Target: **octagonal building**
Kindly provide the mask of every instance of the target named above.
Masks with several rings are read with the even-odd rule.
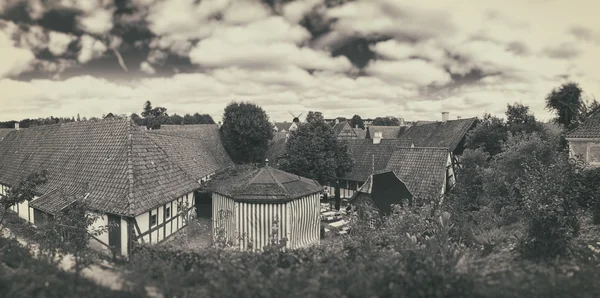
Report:
[[[278,240],[287,239],[286,248],[293,249],[305,247],[319,243],[320,237],[320,194],[324,188],[316,181],[266,166],[259,168],[249,168],[232,171],[222,179],[213,180],[209,189],[212,193],[212,205],[213,233],[222,233],[242,250],[259,251],[268,244],[275,233]]]

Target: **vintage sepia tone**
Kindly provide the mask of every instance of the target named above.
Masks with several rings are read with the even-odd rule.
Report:
[[[475,1],[325,0],[0,0],[0,297],[560,297],[600,297],[600,80],[600,4],[582,0]]]

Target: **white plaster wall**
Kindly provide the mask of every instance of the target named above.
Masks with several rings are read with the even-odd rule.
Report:
[[[128,234],[129,236],[127,222],[123,217],[120,222],[121,228],[121,255],[126,256],[128,255]]]
[[[172,204],[171,217],[173,220],[155,231],[149,234],[142,237],[144,243],[157,243],[165,239],[173,233],[180,229],[184,226],[182,218],[179,215],[179,210],[177,206],[178,202],[185,204],[186,201],[189,207],[191,207],[193,203],[193,191],[181,197],[176,199],[168,204]],[[136,216],[136,220],[141,233],[143,234],[152,228],[161,225],[169,219],[164,217],[165,205],[163,205],[150,211]],[[150,218],[150,214],[157,214],[157,225],[149,228]],[[189,215],[193,214],[194,210],[193,208],[189,211]],[[136,236],[138,234],[136,229]]]
[[[147,212],[136,216],[136,221],[140,232],[143,233],[147,231],[148,231],[149,221],[149,213]],[[141,240],[145,243],[149,243],[149,235],[144,235]],[[138,233],[138,231],[136,228],[136,233]]]

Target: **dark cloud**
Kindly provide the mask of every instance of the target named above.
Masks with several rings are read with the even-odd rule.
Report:
[[[72,33],[76,35],[81,35],[82,31],[78,29],[77,22],[77,17],[80,13],[75,10],[61,9],[63,10],[51,10],[45,13],[40,20],[36,23],[45,28],[49,30],[61,32],[66,33]]]
[[[585,41],[591,41],[600,43],[600,33],[597,32],[589,28],[587,28],[579,26],[574,26],[569,30],[570,34],[577,38],[577,39]]]
[[[11,21],[17,23],[28,23],[32,22],[28,9],[28,5],[27,2],[18,2],[11,5],[9,4],[7,8],[0,14],[0,18],[6,20]]]
[[[332,56],[344,56],[348,58],[355,67],[361,68],[365,67],[370,61],[376,58],[376,54],[370,49],[370,46],[382,41],[388,40],[391,38],[383,37],[370,39],[358,37],[348,39],[338,47],[332,51]]]

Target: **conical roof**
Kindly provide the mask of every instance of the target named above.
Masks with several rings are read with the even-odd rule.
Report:
[[[323,191],[322,186],[314,180],[306,178],[276,169],[269,166],[259,168],[252,168],[234,174],[222,180],[213,180],[208,188],[214,192],[227,196],[235,200],[242,201],[262,202],[283,201],[287,201],[313,194]]]

